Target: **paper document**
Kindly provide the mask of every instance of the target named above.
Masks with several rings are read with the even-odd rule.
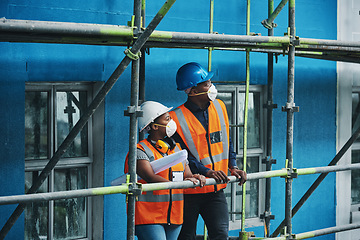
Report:
[[[180,151],[162,158],[155,161],[150,162],[155,174],[156,174],[178,164],[179,163],[185,161],[187,158],[188,154],[186,150],[182,150]],[[126,178],[127,174],[125,174],[113,180],[110,184],[113,186],[120,185],[126,182]],[[138,181],[142,178],[138,177]]]

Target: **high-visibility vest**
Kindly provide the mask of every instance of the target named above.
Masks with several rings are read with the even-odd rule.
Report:
[[[229,122],[225,104],[221,101],[216,99],[217,100],[211,102],[208,111],[209,122],[208,123],[208,132],[203,126],[197,118],[192,113],[192,112],[183,105],[170,112],[171,117],[177,123],[177,131],[180,136],[193,156],[207,168],[217,171],[221,170],[226,174],[228,173],[229,141]],[[184,190],[184,194],[190,194],[205,193],[217,191],[226,187],[226,184],[219,184],[217,185],[212,185],[201,188],[198,187]]]
[[[183,223],[183,189],[167,189],[165,190],[160,190],[145,192],[138,196],[138,198],[135,204],[135,225],[152,224],[175,224],[179,225]],[[140,141],[137,145],[137,147],[145,152],[151,161],[155,161],[163,157],[147,139]],[[180,172],[184,175],[185,167],[185,163],[183,162],[156,174],[172,182],[173,172]],[[125,162],[125,168],[124,172],[128,174],[128,155]],[[181,149],[177,147],[169,153],[172,154]],[[146,180],[140,180],[139,182],[146,184]]]

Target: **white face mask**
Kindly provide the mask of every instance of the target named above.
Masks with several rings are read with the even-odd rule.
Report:
[[[214,101],[216,98],[218,92],[215,86],[215,85],[212,84],[208,90],[208,91],[195,94],[191,95],[188,96],[195,96],[200,95],[207,94],[208,98],[212,101]]]
[[[166,134],[169,138],[174,135],[175,131],[176,133],[177,127],[176,122],[171,119],[167,124],[168,125],[164,125],[155,123],[153,124],[156,125],[161,126],[166,128]]]
[[[175,131],[176,133],[177,127],[176,122],[171,119],[166,126],[166,133],[169,138],[174,135]]]
[[[215,86],[215,84],[214,86],[213,83],[207,92],[208,98],[212,101],[214,101],[216,98],[218,92]]]

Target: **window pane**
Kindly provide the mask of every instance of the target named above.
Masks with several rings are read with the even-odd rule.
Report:
[[[259,180],[253,180],[255,181],[250,181],[246,183],[246,196],[245,217],[250,218],[259,217]],[[227,198],[228,202],[229,212],[232,212],[231,209],[235,209],[235,212],[240,213],[242,210],[242,186],[240,186],[236,183],[233,183],[232,186],[228,186],[225,190],[225,194]],[[259,172],[259,157],[247,157],[247,173]],[[236,192],[236,200],[231,202],[231,191],[233,187]],[[237,159],[237,165],[241,167],[243,159]],[[235,220],[241,220],[241,214],[235,214]],[[235,206],[232,205],[235,204]]]
[[[27,204],[25,208],[25,240],[42,239],[47,239],[48,233],[48,202],[33,202]],[[25,172],[25,191],[27,192],[30,188],[38,176],[39,176],[40,172],[35,171],[33,172]],[[37,192],[39,193],[43,193],[47,192],[48,184],[47,179],[41,186]]]
[[[360,204],[360,170],[352,170],[351,173],[351,194],[352,204]],[[352,151],[352,163],[360,163],[360,150]]]
[[[87,226],[86,203],[86,198],[75,198],[73,199],[68,199],[58,200],[54,201],[54,239],[69,239],[85,237],[87,236]],[[55,174],[54,191],[63,191],[72,190],[83,189],[87,188],[87,168],[76,168],[55,170]]]
[[[230,125],[232,125],[236,124],[235,119],[234,113],[235,113],[234,109],[235,105],[235,99],[234,92],[219,92],[217,96],[217,98],[222,100],[225,103],[228,115]],[[234,149],[238,149],[236,147],[236,136],[235,138],[236,127],[230,127],[231,137],[233,145],[234,145]]]
[[[47,159],[49,154],[48,153],[48,92],[42,92],[26,92],[25,95],[25,160],[34,159]]]
[[[247,139],[247,148],[260,148],[260,93],[253,92],[255,93],[249,93],[248,114]],[[238,120],[237,124],[244,125],[244,117],[245,93],[239,93],[239,111]],[[241,150],[243,147],[243,132],[244,128],[240,126],[239,142]]]
[[[230,123],[230,124],[234,124],[233,109],[235,103],[234,102],[234,92],[219,92],[217,96],[217,98],[222,100],[225,103],[229,119]]]
[[[59,147],[66,137],[70,131],[80,118],[84,110],[86,110],[87,104],[87,95],[85,91],[72,91],[67,92],[56,92],[57,116],[56,120],[57,126],[57,146]],[[64,155],[64,157],[81,157],[88,156],[88,138],[87,123],[85,126],[75,139]]]
[[[359,95],[360,93],[353,93],[352,96],[352,133],[354,133],[360,126],[360,106]],[[360,142],[360,139],[357,139],[356,142]]]

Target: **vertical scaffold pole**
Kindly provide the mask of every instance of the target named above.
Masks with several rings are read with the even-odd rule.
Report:
[[[128,163],[129,167],[130,183],[135,184],[137,180],[136,171],[136,155],[137,133],[137,125],[138,123],[137,118],[137,114],[130,114],[130,119],[129,142],[129,152]],[[131,88],[130,105],[136,109],[138,108],[139,90],[139,81],[140,59],[132,60],[131,83]],[[127,240],[133,240],[135,237],[135,206],[136,196],[131,194],[128,195],[127,218]],[[135,28],[135,36],[140,34],[141,28],[141,0],[134,0],[134,4]]]
[[[132,75],[136,76],[132,78],[131,91],[131,108],[135,114],[130,114],[130,125],[129,148],[129,165],[130,181],[133,185],[137,181],[136,176],[136,154],[137,132],[137,116],[136,114],[138,105],[139,91],[139,60],[134,60],[134,63],[132,71]],[[140,34],[138,39],[133,45],[132,49],[136,49],[136,53],[141,50],[144,44],[151,34],[156,27],[164,17],[176,0],[167,0],[145,30],[144,32]],[[128,198],[128,209],[127,228],[128,226],[127,239],[129,240],[133,240],[135,232],[135,198],[137,197],[129,193]],[[134,12],[136,12],[135,21],[139,29],[141,25],[141,8],[142,4],[141,0],[135,0],[134,5]],[[132,51],[133,55],[135,53]]]
[[[145,83],[146,82],[145,77],[145,61],[146,49],[142,48],[141,50],[140,67],[139,89],[139,104],[141,104],[145,101],[146,97],[145,98],[146,94]],[[141,27],[144,27],[146,23],[145,18],[146,0],[142,0],[141,7]],[[145,134],[146,133],[142,132],[140,133],[139,134],[139,140],[143,140],[145,138]]]
[[[290,41],[288,57],[288,93],[286,106],[287,116],[287,124],[286,147],[286,155],[287,167],[290,174],[293,172],[293,137],[294,115],[295,106],[294,99],[294,90],[295,56],[295,0],[289,0],[289,33]],[[286,232],[290,239],[292,239],[291,235],[292,233],[292,216],[291,212],[292,206],[292,183],[293,179],[291,177],[286,179],[286,183],[285,206],[285,212]]]
[[[273,113],[274,106],[273,101],[273,59],[274,53],[268,53],[268,67],[267,100],[267,137],[266,135],[267,142],[266,151],[267,149],[266,160],[266,171],[271,171],[273,162],[272,155],[272,135]],[[269,237],[270,226],[271,212],[271,178],[266,178],[265,202],[264,223],[265,237]],[[268,0],[268,17],[273,13],[274,5],[274,0]],[[268,36],[273,36],[275,31],[271,27],[268,31]]]
[[[209,33],[211,34],[213,33],[213,29],[214,13],[214,0],[210,0],[210,11],[209,28]],[[211,71],[212,57],[212,53],[213,49],[214,48],[210,47],[208,49],[208,71]]]
[[[214,0],[210,0],[210,6],[209,23],[209,33],[211,34],[213,33],[213,29],[214,13]],[[208,50],[208,71],[210,72],[212,68],[212,55],[213,47],[209,47]],[[208,239],[207,238],[207,227],[204,222],[204,240]]]
[[[247,135],[248,113],[248,109],[249,93],[250,71],[250,49],[246,49],[246,79],[245,94],[244,113],[244,117],[243,138],[243,169],[246,173],[247,169]],[[242,209],[241,230],[241,234],[243,240],[245,235],[246,237],[245,230],[245,226],[246,206],[246,181],[242,186]],[[250,35],[250,0],[247,0],[246,31],[246,35]]]

